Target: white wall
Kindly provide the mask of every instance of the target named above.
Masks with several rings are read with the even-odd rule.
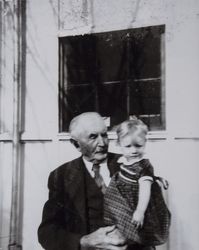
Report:
[[[6,143],[0,142],[0,194],[0,246],[3,250],[6,249],[7,244],[9,239],[9,228],[10,218],[11,198],[11,190],[12,170],[12,157],[11,159],[12,152],[12,148],[10,143]]]
[[[47,198],[47,179],[49,172],[60,164],[77,156],[77,153],[67,140],[61,141],[62,136],[58,134],[58,34],[77,34],[83,32],[97,32],[163,24],[166,25],[165,45],[166,49],[165,62],[166,94],[166,123],[167,131],[156,136],[164,139],[148,141],[148,152],[157,174],[164,176],[170,181],[170,187],[168,193],[168,202],[172,215],[172,224],[168,250],[197,250],[199,230],[196,222],[199,218],[199,193],[197,181],[199,176],[198,164],[199,160],[199,118],[198,111],[199,103],[198,99],[199,63],[199,5],[197,0],[149,0],[136,1],[130,0],[108,0],[104,1],[96,0],[91,1],[85,0],[62,0],[58,6],[58,1],[46,0],[28,0],[27,5],[27,48],[25,114],[25,132],[22,136],[25,143],[23,163],[24,167],[24,186],[23,249],[37,250],[41,248],[37,242],[37,229],[41,219],[42,206]],[[3,221],[7,218],[7,212],[2,207],[9,207],[11,153],[8,145],[4,143],[1,147],[4,156],[1,160],[3,178],[7,179],[3,191],[7,193],[7,198],[0,198],[3,202],[0,208]],[[115,151],[114,141],[111,141],[110,150]],[[8,118],[4,117],[5,121],[9,124]],[[0,226],[1,236],[3,231]],[[166,249],[165,246],[158,249]],[[5,222],[6,228],[9,223]]]

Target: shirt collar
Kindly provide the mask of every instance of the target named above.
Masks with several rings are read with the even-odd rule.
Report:
[[[129,162],[129,160],[128,162],[124,156],[121,156],[117,161],[118,163],[123,164],[129,166],[127,165],[131,165],[142,160],[143,158],[143,157],[138,159],[134,159]]]
[[[82,156],[83,160],[83,161],[86,167],[91,169],[92,171],[93,163],[87,160],[83,157]],[[97,165],[102,166],[107,166],[107,159],[104,160],[104,161]]]
[[[106,160],[99,164],[99,167],[100,165],[99,171],[103,178],[107,186],[109,184],[110,180],[110,175],[109,170],[107,164],[107,158]],[[86,168],[91,176],[94,177],[94,171],[92,170],[93,164],[94,163],[90,162],[83,157],[82,158],[84,163],[86,167]]]
[[[83,157],[82,158],[84,163],[87,169],[92,169],[93,163],[87,160]]]

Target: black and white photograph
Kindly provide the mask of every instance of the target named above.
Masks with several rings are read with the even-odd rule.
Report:
[[[199,229],[197,223],[199,219],[199,78],[199,0],[26,0],[0,0],[0,250],[175,250],[198,250],[199,242]]]

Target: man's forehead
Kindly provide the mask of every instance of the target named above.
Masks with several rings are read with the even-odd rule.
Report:
[[[80,130],[84,132],[86,132],[90,134],[95,133],[101,132],[102,131],[106,131],[106,127],[104,123],[103,122],[99,122],[92,120],[94,121],[91,121],[87,123],[83,123]]]
[[[100,131],[106,131],[106,127],[104,122],[102,118],[98,117],[86,117],[86,119],[81,119],[79,122],[78,130],[81,132],[86,132],[90,134],[93,133],[98,133]]]

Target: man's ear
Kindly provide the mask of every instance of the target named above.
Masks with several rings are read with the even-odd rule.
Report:
[[[74,140],[76,139],[71,138],[70,141],[79,151],[80,146],[79,148],[79,145],[78,141]]]

